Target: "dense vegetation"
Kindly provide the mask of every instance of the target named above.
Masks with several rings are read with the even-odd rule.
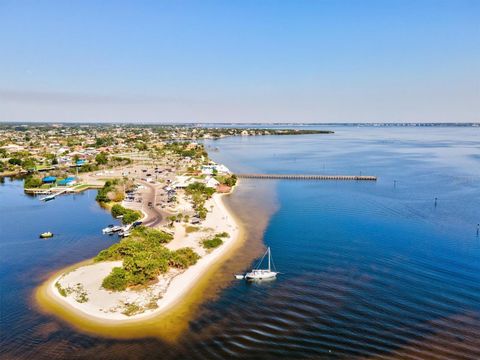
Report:
[[[116,204],[112,206],[111,213],[113,217],[118,218],[116,217],[122,216],[122,223],[125,224],[130,224],[140,219],[142,215],[140,211],[139,211],[128,209],[118,204]]]
[[[221,175],[215,176],[215,179],[221,184],[231,187],[235,186],[237,182],[237,176],[234,174],[230,175]]]
[[[166,151],[174,153],[182,157],[189,157],[193,159],[200,159],[203,157],[205,160],[208,156],[208,155],[204,148],[202,144],[197,144],[193,146],[188,142],[171,142],[166,144],[165,144],[162,150],[166,153]]]
[[[31,176],[27,176],[24,181],[24,189],[37,188],[41,186],[42,186],[42,179],[38,177],[30,175]]]
[[[151,281],[155,280],[157,276],[168,271],[169,267],[184,269],[196,263],[199,257],[191,248],[184,248],[173,251],[166,248],[164,244],[172,240],[172,235],[155,229],[140,226],[134,229],[130,237],[126,238],[106,249],[101,251],[95,258],[95,262],[104,261],[123,260],[123,266],[114,268],[110,274],[103,281],[102,286],[107,289],[119,291],[124,290],[129,286],[144,285]]]
[[[81,166],[78,166],[78,172],[82,173],[95,171],[99,169],[99,167],[97,164],[93,163],[88,163]]]
[[[101,152],[95,156],[95,160],[98,165],[104,165],[108,163],[108,157],[106,153],[105,152]]]

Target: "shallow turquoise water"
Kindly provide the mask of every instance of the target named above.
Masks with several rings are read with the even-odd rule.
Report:
[[[374,357],[473,359],[480,358],[480,240],[477,234],[477,224],[480,220],[480,128],[368,128],[336,127],[334,135],[229,138],[206,143],[220,150],[210,154],[237,172],[335,174],[366,174],[379,176],[377,182],[243,180],[256,194],[258,203],[272,201],[261,190],[267,181],[274,189],[278,210],[271,218],[263,240],[271,246],[276,266],[282,273],[275,282],[256,284],[234,281],[216,300],[202,305],[200,316],[190,322],[190,328],[177,343],[168,344],[152,339],[125,341],[106,340],[77,333],[64,324],[29,310],[28,302],[17,295],[27,296],[48,272],[90,256],[108,245],[97,230],[111,221],[109,215],[97,208],[92,195],[60,198],[47,207],[10,190],[17,182],[0,186],[2,213],[20,214],[16,223],[2,216],[1,250],[0,277],[2,281],[1,356],[60,358],[69,357],[132,358],[335,358],[344,359]],[[51,224],[51,230],[66,235],[42,244],[37,238],[39,226],[35,221]]]

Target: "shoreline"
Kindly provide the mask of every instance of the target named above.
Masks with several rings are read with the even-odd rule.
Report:
[[[40,308],[44,312],[55,315],[66,321],[75,327],[85,331],[110,337],[129,338],[146,336],[142,334],[136,335],[131,330],[133,325],[152,324],[161,319],[165,320],[170,314],[175,318],[174,310],[177,309],[179,313],[186,313],[182,307],[195,299],[195,293],[202,292],[206,289],[208,281],[215,272],[232,254],[235,249],[243,242],[245,234],[244,228],[238,218],[225,203],[224,197],[234,192],[235,186],[229,194],[213,194],[212,199],[219,211],[225,216],[225,220],[234,226],[231,236],[219,247],[199,259],[197,263],[171,279],[165,292],[158,302],[158,308],[131,316],[116,317],[112,316],[99,316],[93,312],[87,312],[79,303],[60,295],[55,285],[64,275],[79,269],[93,264],[93,259],[88,259],[60,270],[51,275],[35,292],[35,299]]]

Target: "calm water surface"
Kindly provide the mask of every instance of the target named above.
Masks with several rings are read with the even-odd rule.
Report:
[[[210,155],[238,172],[350,174],[378,175],[378,182],[338,182],[245,180],[231,200],[234,205],[247,202],[238,215],[253,228],[259,228],[255,218],[263,205],[276,209],[263,235],[263,242],[271,246],[276,266],[282,273],[276,281],[258,284],[232,280],[216,299],[203,304],[197,316],[190,320],[189,329],[176,342],[168,343],[154,338],[128,341],[104,339],[79,333],[52,317],[40,314],[31,304],[32,291],[51,271],[92,256],[115,240],[100,236],[98,230],[113,220],[94,203],[94,192],[60,198],[46,204],[21,194],[21,182],[7,180],[0,186],[1,234],[0,240],[1,338],[0,357],[9,358],[268,358],[326,358],[479,359],[480,352],[480,239],[477,235],[477,224],[480,220],[480,128],[365,128],[337,127],[334,135],[228,138],[206,144],[219,149]],[[261,252],[260,239],[250,239],[238,254],[247,269],[257,259],[244,260]],[[47,230],[61,234],[49,241],[38,240],[38,233]],[[221,268],[222,275],[229,276],[234,265]]]

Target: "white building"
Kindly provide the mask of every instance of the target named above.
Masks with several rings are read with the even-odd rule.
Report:
[[[209,165],[202,165],[201,171],[203,175],[212,175],[215,171],[220,174],[228,174],[232,173],[230,171],[225,165],[221,164],[213,164]]]
[[[215,188],[220,184],[215,178],[211,177],[206,177],[205,179],[205,183],[207,187],[211,188]]]
[[[175,180],[171,185],[171,187],[175,189],[178,188],[185,188],[189,185],[195,181],[195,179],[190,176],[176,176]]]

